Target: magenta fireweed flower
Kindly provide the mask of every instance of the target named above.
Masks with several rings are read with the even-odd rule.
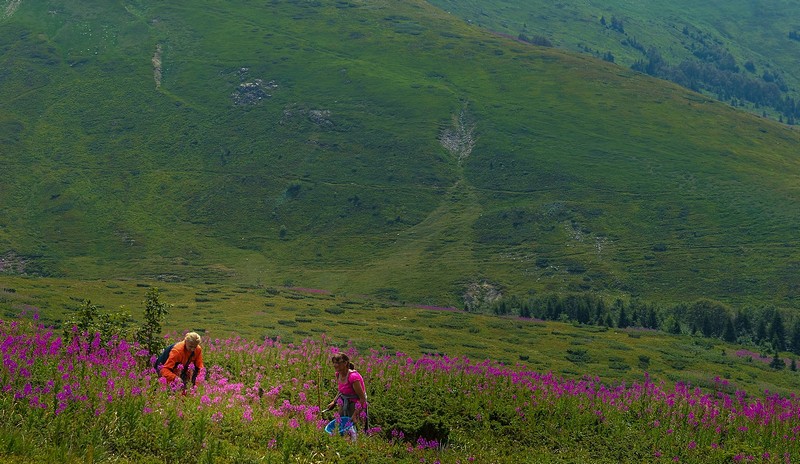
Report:
[[[574,423],[591,423],[593,427],[612,426],[619,417],[644,427],[657,444],[654,452],[674,456],[690,449],[694,460],[715,452],[724,440],[727,456],[743,451],[776,457],[797,449],[797,438],[800,436],[800,400],[795,395],[786,398],[765,391],[764,395],[749,396],[734,390],[728,382],[715,378],[709,392],[684,383],[669,386],[646,375],[641,382],[609,384],[592,375],[568,380],[550,372],[540,373],[487,360],[425,355],[419,358],[373,350],[361,357],[352,345],[344,349],[367,377],[377,400],[381,394],[409,400],[409,378],[453,397],[462,397],[465,416],[482,422],[502,407],[516,426],[535,416],[537,421],[556,421],[558,427],[573,427],[573,420],[542,414],[542,411],[565,410],[565,417],[574,417]],[[95,336],[75,334],[68,343],[44,329],[0,323],[0,395],[13,403],[14,395],[25,397],[13,407],[33,409],[48,408],[56,415],[83,411],[103,415],[134,399],[144,414],[157,414],[166,420],[169,411],[209,410],[213,422],[269,420],[289,428],[302,425],[301,420],[320,428],[326,424],[317,405],[317,374],[327,379],[320,386],[330,393],[328,355],[341,350],[315,340],[292,345],[270,340],[251,342],[237,337],[206,342],[208,370],[201,370],[197,385],[174,402],[177,395],[147,361],[150,356],[136,344],[121,340],[102,342]],[[425,438],[407,444],[413,449],[429,449],[443,446]],[[395,443],[407,439],[399,429],[389,434]],[[766,443],[763,448],[739,448],[741,443]],[[184,420],[191,420],[197,414],[187,413]]]
[[[184,386],[184,382],[178,377],[176,377],[169,385],[170,389],[174,392],[182,391]]]

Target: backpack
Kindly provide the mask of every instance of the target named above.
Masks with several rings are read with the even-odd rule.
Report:
[[[172,349],[175,345],[175,342],[165,348],[155,361],[153,366],[156,371],[160,371],[160,367],[164,365],[168,359],[170,353]]]

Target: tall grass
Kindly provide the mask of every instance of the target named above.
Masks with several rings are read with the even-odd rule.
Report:
[[[204,340],[206,364],[196,386],[169,385],[157,377],[145,352],[136,343],[75,333],[68,341],[47,328],[31,322],[1,321],[0,344],[3,360],[0,376],[0,456],[20,462],[169,462],[188,459],[197,462],[478,462],[657,462],[791,462],[799,457],[800,401],[793,395],[787,398],[772,394],[748,395],[718,377],[704,390],[684,383],[653,382],[649,377],[630,383],[607,383],[596,377],[573,379],[465,357],[427,356],[415,358],[399,352],[369,351],[331,345],[326,337],[294,344],[273,340],[256,341],[238,338]],[[332,417],[319,409],[333,394],[331,354],[345,350],[367,381],[369,430],[361,426],[354,440],[325,434],[322,428]]]

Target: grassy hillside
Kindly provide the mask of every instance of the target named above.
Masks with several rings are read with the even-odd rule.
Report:
[[[0,27],[0,151],[5,172],[0,188],[0,251],[3,272],[38,274],[83,279],[137,277],[186,282],[223,281],[257,286],[288,284],[425,304],[460,305],[469,286],[485,281],[506,293],[577,290],[669,301],[689,300],[704,296],[735,303],[768,302],[794,308],[800,287],[796,257],[800,163],[794,153],[799,134],[787,127],[737,111],[702,96],[596,59],[510,41],[469,25],[424,2],[301,1],[245,2],[48,2],[8,2]]]
[[[352,346],[363,353],[381,349],[417,357],[426,354],[466,357],[475,361],[489,360],[577,379],[591,373],[610,383],[641,381],[646,372],[656,381],[689,383],[701,387],[713,387],[713,377],[724,378],[750,394],[760,394],[766,391],[787,395],[800,388],[800,375],[789,368],[796,355],[786,352],[779,353],[787,366],[781,370],[770,367],[774,352],[749,345],[738,345],[700,336],[674,335],[659,331],[635,328],[621,329],[511,317],[498,317],[417,305],[401,306],[362,297],[337,295],[298,288],[235,286],[209,282],[205,285],[159,284],[160,300],[172,306],[162,326],[170,339],[185,331],[196,330],[208,339],[239,337],[251,340],[278,339],[287,344],[325,337],[328,343],[342,347]],[[6,280],[0,294],[0,316],[5,320],[37,318],[37,322],[61,332],[66,321],[74,317],[87,299],[103,314],[126,312],[142,322],[145,293],[152,288],[153,282],[118,280],[71,282],[60,279],[35,279],[14,277]]]
[[[640,64],[658,63],[643,71],[697,90],[704,89],[716,97],[759,114],[794,122],[797,116],[796,109],[785,106],[787,97],[795,101],[800,96],[796,55],[800,49],[798,26],[794,20],[800,12],[800,6],[792,2],[771,2],[740,0],[723,2],[657,1],[628,2],[616,0],[600,2],[557,2],[506,0],[431,0],[434,4],[474,24],[520,39],[581,52],[615,62],[627,68]],[[774,97],[765,98],[765,92],[775,92]]]

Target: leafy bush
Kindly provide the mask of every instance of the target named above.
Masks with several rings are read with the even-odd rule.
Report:
[[[133,320],[131,315],[123,309],[117,312],[109,313],[101,313],[98,307],[88,300],[84,300],[83,305],[78,309],[77,313],[63,323],[64,337],[69,340],[76,335],[98,333],[103,341],[108,341],[115,337],[120,338],[126,338],[132,328]]]

